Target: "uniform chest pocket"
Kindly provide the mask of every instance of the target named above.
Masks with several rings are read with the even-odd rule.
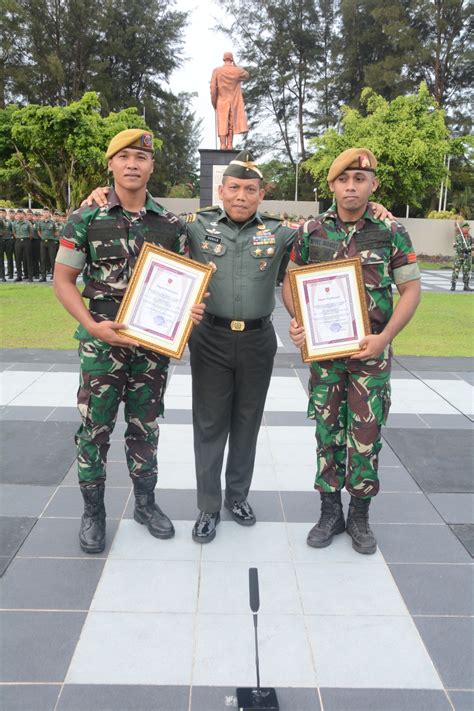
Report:
[[[200,246],[203,254],[208,255],[208,260],[212,260],[216,257],[220,258],[226,254],[227,250],[227,245],[220,242],[216,243],[205,239]]]
[[[92,260],[105,261],[116,259],[127,259],[129,255],[125,240],[104,240],[99,242],[95,240],[90,242]]]
[[[143,234],[144,240],[149,243],[169,249],[174,246],[177,238],[177,232],[176,227],[168,223],[164,223],[157,228],[148,229]]]
[[[316,262],[320,262],[331,261],[336,258],[340,246],[341,240],[331,240],[323,238],[312,237],[309,242],[308,253],[309,261],[313,263]]]

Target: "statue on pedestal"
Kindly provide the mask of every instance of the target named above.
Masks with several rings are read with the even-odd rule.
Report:
[[[241,82],[249,78],[248,72],[235,64],[232,52],[225,52],[223,58],[224,64],[214,69],[211,78],[211,101],[216,113],[217,134],[220,138],[220,150],[233,150],[233,135],[248,132],[248,126],[241,89]]]

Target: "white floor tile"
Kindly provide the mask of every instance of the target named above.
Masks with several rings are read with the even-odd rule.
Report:
[[[427,380],[428,384],[438,392],[442,397],[447,399],[451,404],[465,414],[470,415],[474,415],[474,387],[464,381],[440,380]]]
[[[45,372],[32,382],[27,389],[17,395],[9,404],[15,406],[39,406],[62,407],[76,407],[77,403],[76,397],[79,382],[77,373]],[[33,374],[37,376],[38,372]]]
[[[218,526],[216,539],[209,545],[202,546],[202,561],[225,561],[245,562],[251,566],[263,561],[274,562],[290,562],[290,552],[285,524],[273,522],[257,522],[253,527],[243,527],[232,521],[221,522]]]
[[[21,395],[25,391],[37,380],[44,374],[38,371],[4,371],[0,373],[0,405],[6,405],[13,404],[14,399]]]
[[[457,410],[435,393],[422,382],[410,380],[398,379],[392,381],[392,398],[391,413],[408,413],[431,414],[457,414]]]
[[[206,561],[202,563],[201,568],[198,609],[200,613],[244,614],[250,612],[249,603],[249,564],[231,561],[231,563]],[[273,563],[259,563],[257,567],[258,573],[260,596],[260,612],[267,614],[302,614],[302,608],[295,575],[294,566],[290,563]]]
[[[318,686],[327,687],[362,688],[402,688],[441,689],[442,684],[429,657],[411,617],[361,617],[307,616],[306,623],[309,633],[315,661]]]
[[[310,563],[295,563],[296,573],[305,614],[353,616],[378,615],[407,616],[409,613],[387,565],[383,562],[377,565],[359,560],[351,563],[314,561]]]
[[[276,489],[280,491],[304,491],[311,492],[313,488],[316,471],[316,465],[306,463],[302,464],[297,462],[291,463],[283,463],[276,458],[277,464],[275,465],[276,479],[277,480]],[[313,459],[315,461],[316,456],[314,452]]]
[[[128,612],[192,613],[196,611],[199,573],[199,563],[190,561],[122,560],[112,559],[107,561],[91,605],[91,611]]]
[[[111,548],[109,559],[189,561],[196,561],[200,559],[201,549],[192,539],[190,534],[195,521],[173,521],[176,533],[174,538],[167,540],[160,540],[151,536],[145,526],[141,526],[131,519],[122,519]]]
[[[197,622],[196,649],[192,685],[227,686],[252,686],[256,684],[254,657],[254,631],[251,613],[247,615],[198,615]],[[302,617],[298,615],[266,615],[260,614],[258,619],[259,639],[260,673],[262,686],[282,686],[311,687],[315,685],[315,675]]]
[[[190,614],[178,614],[90,612],[87,618],[66,678],[66,683],[91,684],[130,684],[173,685],[190,684],[195,616]]]

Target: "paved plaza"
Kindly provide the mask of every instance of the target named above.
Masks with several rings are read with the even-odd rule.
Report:
[[[256,468],[250,498],[259,522],[252,528],[239,527],[224,510],[215,541],[203,547],[192,542],[191,529],[197,514],[191,420],[191,378],[187,355],[171,365],[159,446],[159,503],[175,522],[176,538],[164,542],[156,539],[132,519],[133,504],[123,448],[124,417],[117,424],[109,454],[106,495],[107,545],[103,555],[82,554],[77,537],[83,502],[76,483],[73,436],[79,422],[75,402],[78,380],[78,358],[74,351],[0,350],[2,440],[0,518],[2,544],[0,708],[6,711],[220,711],[236,708],[235,687],[255,685],[253,625],[248,603],[248,567],[258,567],[261,605],[259,617],[261,683],[277,688],[281,711],[466,711],[474,708],[472,558],[474,554],[474,502],[473,467],[474,375],[470,359],[397,357],[394,364],[392,403],[381,459],[381,491],[371,506],[371,522],[380,547],[373,557],[354,553],[348,534],[337,536],[330,547],[319,550],[306,546],[306,534],[319,515],[319,496],[312,488],[315,464],[314,424],[305,418],[308,371],[287,337],[288,318],[280,301],[274,315],[279,347],[258,444]]]

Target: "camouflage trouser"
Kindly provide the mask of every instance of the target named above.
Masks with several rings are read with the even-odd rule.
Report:
[[[145,477],[157,474],[157,451],[159,428],[156,418],[164,413],[163,398],[166,384],[169,359],[154,352],[137,347],[125,348],[111,346],[99,340],[81,342],[79,349],[81,364],[78,403],[82,423],[75,437],[77,452],[79,482],[104,481],[106,476],[106,462],[110,436],[114,428],[120,402],[123,401],[127,428],[125,434],[125,453],[131,478]]]
[[[462,273],[463,281],[465,285],[469,285],[469,281],[472,264],[472,258],[470,253],[466,254],[467,255],[457,253],[454,260],[452,276],[452,283],[455,284],[457,280],[462,266]]]
[[[378,457],[381,447],[381,427],[386,421],[390,405],[390,380],[391,360],[389,348],[379,358],[367,361],[348,359],[312,362],[310,372],[308,417],[316,420],[317,462],[317,471],[314,488],[322,492],[332,492],[345,486],[351,495],[365,498],[375,496],[379,490],[378,469]]]

